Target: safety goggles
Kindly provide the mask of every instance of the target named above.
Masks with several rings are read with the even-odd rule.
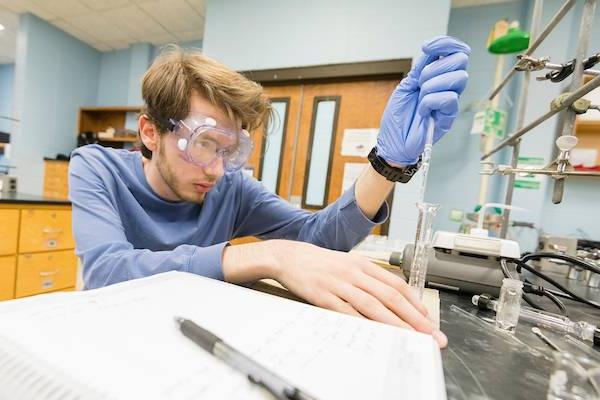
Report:
[[[222,159],[225,170],[229,172],[237,171],[244,166],[253,149],[253,143],[248,132],[244,129],[234,131],[220,126],[214,118],[198,114],[193,114],[182,120],[169,119],[169,130],[178,135],[177,146],[187,161],[199,166],[204,167],[212,165],[218,158]]]

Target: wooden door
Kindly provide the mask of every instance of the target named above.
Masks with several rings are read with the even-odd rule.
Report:
[[[285,115],[279,115],[279,122],[283,135],[276,193],[285,199],[310,210],[315,210],[332,203],[341,196],[345,163],[368,163],[366,157],[348,156],[341,155],[343,137],[346,129],[378,128],[387,100],[400,80],[371,80],[363,81],[288,85],[266,87],[266,92],[273,101],[287,103]],[[308,207],[305,203],[311,153],[311,135],[313,148],[321,144],[314,141],[315,105],[323,99],[334,99],[337,103],[326,184],[325,201],[322,207]],[[269,142],[269,133],[264,131],[254,132],[255,150],[249,164],[253,169],[255,177],[260,178],[265,167],[265,147]],[[380,233],[380,227],[376,227],[373,233]]]

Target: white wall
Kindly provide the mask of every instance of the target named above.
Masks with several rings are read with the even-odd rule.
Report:
[[[413,58],[419,55],[422,42],[431,37],[446,33],[450,9],[450,0],[423,0],[419,1],[397,0],[288,0],[284,1],[276,0],[208,0],[203,47],[204,53],[238,70],[249,70],[368,61],[401,58]],[[417,184],[397,186],[390,228],[390,236],[413,241],[417,217],[414,202]]]

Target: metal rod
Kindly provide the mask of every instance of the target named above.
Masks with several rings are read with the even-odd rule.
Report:
[[[553,70],[559,70],[563,69],[563,65],[559,64],[551,63],[546,63],[544,69]],[[588,69],[583,71],[583,74],[586,75],[592,76],[596,76],[600,75],[600,70]]]
[[[531,74],[527,70],[521,83],[521,92],[519,97],[520,101],[517,117],[516,129],[521,129],[525,123],[525,119]],[[531,38],[535,41],[537,41],[539,31],[541,23],[544,1],[542,0],[535,0],[531,18],[530,31]],[[505,204],[510,206],[512,203],[514,190],[515,174],[511,174],[508,178],[507,187],[505,197]],[[502,238],[506,238],[508,230],[510,218],[510,208],[504,208],[500,236]],[[516,168],[518,164],[518,160],[520,151],[520,139],[513,144],[513,149],[511,161],[512,168]]]
[[[506,193],[505,198],[505,204],[512,205],[513,196],[514,190],[515,174],[510,174],[508,178]],[[504,209],[501,229],[500,236],[502,238],[506,238],[508,230],[510,218],[510,209]],[[518,140],[513,146],[511,165],[513,168],[517,168],[518,159],[520,151],[520,140]]]
[[[0,119],[3,119],[12,121],[16,122],[20,122],[20,120],[12,117],[0,115]]]
[[[487,198],[490,176],[486,175],[480,176],[480,187],[478,200],[478,204],[482,206],[487,202]],[[488,135],[481,134],[480,152],[484,153],[489,151],[494,147],[495,135],[490,134]],[[502,78],[502,74],[503,74],[506,56],[501,54],[496,57],[496,67],[494,81],[496,85]],[[498,109],[499,103],[499,95],[491,101],[491,107],[494,109]]]
[[[573,92],[580,88],[583,80],[583,62],[588,51],[596,5],[596,0],[585,0],[584,7],[582,13],[581,22],[578,40],[578,45],[576,53],[576,61],[572,80],[569,88],[569,92]],[[562,132],[562,136],[569,135],[573,135],[576,121],[576,112],[567,108]],[[558,179],[554,181],[553,195],[552,200],[555,205],[562,201],[564,190],[564,179]]]
[[[542,42],[552,31],[567,13],[575,4],[576,0],[567,0],[546,26],[539,36],[537,37],[524,54],[527,55],[531,55],[539,46]],[[492,100],[508,82],[512,78],[516,71],[514,67],[513,67],[498,86],[492,90],[488,97],[489,100]]]
[[[539,125],[559,112],[569,107],[577,100],[581,98],[593,90],[600,86],[600,76],[597,76],[578,89],[565,99],[561,106],[549,111],[532,122],[528,125],[516,131],[509,137],[503,141],[490,151],[482,156],[480,160],[484,160],[497,152],[503,148],[514,143],[518,139],[526,133]]]
[[[519,173],[535,174],[544,175],[578,176],[587,177],[600,177],[600,172],[596,171],[566,171],[558,174],[556,170],[537,169],[529,168],[505,168],[498,172],[504,175],[511,175]]]

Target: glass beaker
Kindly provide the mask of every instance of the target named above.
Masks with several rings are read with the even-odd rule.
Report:
[[[410,270],[409,285],[415,290],[418,295],[419,299],[422,299],[426,278],[429,255],[432,250],[432,222],[439,208],[438,204],[421,202],[416,204],[419,212],[416,236],[415,240],[414,251]]]

